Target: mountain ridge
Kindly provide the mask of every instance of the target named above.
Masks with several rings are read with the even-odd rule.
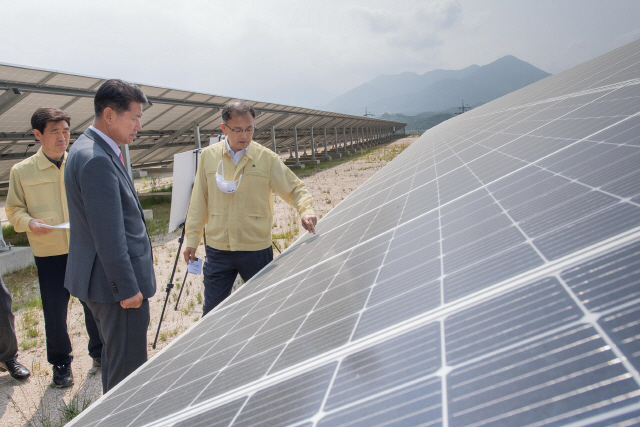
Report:
[[[416,73],[407,72],[391,75],[381,75],[341,95],[321,109],[341,113],[359,115],[363,113],[365,108],[379,115],[384,113],[413,115],[428,111],[438,112],[456,107],[464,100],[465,104],[474,104],[485,103],[549,76],[550,74],[512,55],[507,55],[483,66],[474,65],[458,70],[446,70],[440,69],[429,71],[421,75]]]

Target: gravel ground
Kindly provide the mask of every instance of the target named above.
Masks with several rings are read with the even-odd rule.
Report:
[[[19,383],[6,373],[0,373],[0,426],[36,425],[43,426],[63,424],[63,410],[65,406],[78,407],[77,402],[93,402],[102,395],[100,373],[91,371],[91,360],[86,350],[87,340],[81,304],[72,298],[68,318],[68,326],[72,341],[74,360],[72,364],[75,381],[74,387],[63,389],[51,388],[51,366],[47,363],[42,312],[36,309],[32,312],[38,324],[31,329],[37,329],[36,346],[20,351],[19,361],[32,371],[32,377]],[[159,290],[151,300],[151,324],[148,331],[149,359],[165,347],[180,334],[200,319],[202,312],[203,285],[201,276],[189,275],[177,312],[173,307],[179,291],[176,287],[171,291],[170,298],[157,349],[151,349],[166,294],[165,288],[172,270],[178,246],[178,233],[154,238],[155,271]],[[417,137],[408,137],[377,148],[371,153],[327,169],[321,170],[303,179],[314,199],[314,207],[320,219],[349,194],[379,170],[399,152],[398,147],[410,145]],[[302,230],[296,211],[276,196],[274,202],[274,234],[290,232],[293,239],[297,238],[296,230]],[[16,326],[19,344],[28,339],[25,317],[25,310],[16,313]],[[180,260],[173,283],[181,284],[186,270],[184,262]],[[151,178],[135,180],[138,189],[151,185]],[[170,175],[156,179],[156,184],[170,183]],[[4,199],[0,199],[0,218],[6,218],[4,210]],[[277,239],[281,248],[292,240]],[[196,253],[199,257],[204,256],[204,249],[201,245]]]

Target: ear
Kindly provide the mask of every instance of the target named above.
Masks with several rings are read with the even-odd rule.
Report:
[[[103,119],[105,123],[111,124],[116,114],[116,112],[110,107],[106,107],[103,111],[102,115],[102,119]]]
[[[41,141],[43,135],[42,134],[39,130],[35,129],[33,129],[33,133],[35,137],[38,141]]]
[[[220,126],[221,129],[224,134],[226,135],[228,134],[228,130],[225,124],[223,122]]]

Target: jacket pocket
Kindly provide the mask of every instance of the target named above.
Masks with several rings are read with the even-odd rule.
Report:
[[[218,242],[222,242],[227,240],[225,234],[226,227],[225,224],[225,219],[223,213],[209,213],[209,217],[206,225],[205,230],[207,238]]]
[[[255,243],[259,243],[264,241],[270,239],[271,226],[270,224],[271,220],[266,214],[252,213],[245,213],[242,218],[241,228],[242,234],[242,243],[250,244]]]
[[[130,257],[137,257],[143,255],[145,252],[145,247],[147,243],[146,239],[145,241],[137,242],[127,242],[128,249],[128,253]]]

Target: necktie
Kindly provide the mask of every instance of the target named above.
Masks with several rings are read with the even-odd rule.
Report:
[[[121,161],[124,167],[124,162],[123,157],[121,151],[119,154],[119,158]]]

